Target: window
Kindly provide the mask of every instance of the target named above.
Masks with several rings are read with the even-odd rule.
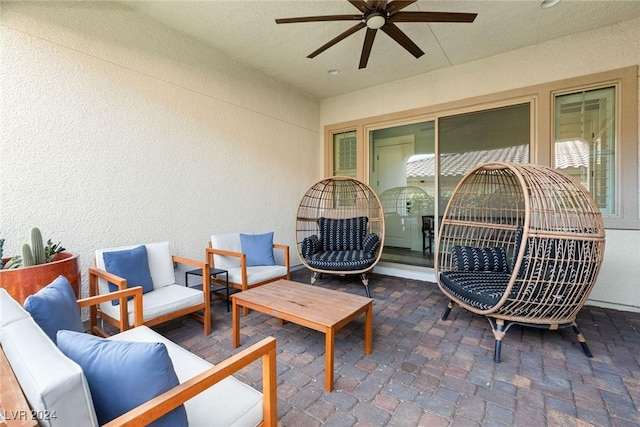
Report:
[[[554,165],[556,169],[572,176],[584,185],[593,195],[603,214],[616,214],[616,135],[615,86],[598,89],[588,90],[555,96],[555,124]]]
[[[333,135],[333,156],[334,160],[333,171],[333,176],[347,176],[356,178],[357,170],[357,150],[356,131],[351,131],[349,132],[337,133]]]
[[[607,229],[640,230],[638,136],[638,65],[593,74],[580,76],[458,100],[339,123],[325,126],[325,174],[347,174],[363,180],[382,193],[389,187],[404,186],[420,187],[432,197],[436,222],[446,207],[448,195],[465,172],[483,160],[526,161],[554,167],[574,177],[590,190],[599,206]],[[413,135],[415,139],[401,140],[403,150],[391,148],[390,131],[402,131],[402,136]],[[385,173],[398,171],[402,162],[406,163],[406,183],[396,183]],[[413,196],[400,210],[402,214],[419,212]],[[424,136],[409,130],[414,125],[424,130]],[[412,239],[411,250],[416,253],[416,245]]]

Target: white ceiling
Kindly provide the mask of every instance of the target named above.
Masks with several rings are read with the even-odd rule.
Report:
[[[172,28],[196,38],[246,65],[319,98],[325,98],[463,63],[530,45],[640,17],[640,0],[563,0],[552,8],[543,9],[539,7],[540,0],[487,1],[481,0],[419,0],[404,11],[434,11],[478,13],[475,23],[401,23],[397,24],[426,54],[417,59],[380,30],[376,36],[367,68],[359,70],[358,64],[366,30],[361,30],[312,59],[305,58],[308,54],[354,25],[354,21],[275,24],[275,18],[341,14],[357,14],[358,10],[346,0],[211,0],[207,1],[125,1],[126,5]],[[340,69],[340,74],[332,76],[326,72],[331,69]]]

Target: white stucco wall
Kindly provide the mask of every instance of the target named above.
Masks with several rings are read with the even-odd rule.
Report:
[[[484,59],[385,84],[346,95],[322,100],[320,112],[322,126],[368,117],[417,108],[574,77],[640,64],[640,18],[585,33],[578,34]],[[598,282],[591,295],[591,304],[617,308],[624,310],[640,311],[640,230],[607,230],[607,244],[603,267]],[[397,269],[382,266],[376,270],[383,273],[433,280],[433,272],[408,268]],[[640,148],[640,141],[631,142]]]
[[[52,238],[80,256],[86,296],[86,272],[97,248],[170,239],[174,253],[201,260],[211,233],[233,231],[260,232],[275,231],[275,241],[293,246],[296,207],[307,188],[321,176],[322,154],[319,129],[319,102],[256,71],[248,69],[196,41],[139,16],[117,3],[77,2],[73,4],[27,2],[22,4],[2,3],[0,27],[0,234],[5,240],[5,256],[19,253],[20,244],[28,241],[31,226],[40,226],[45,239]],[[293,249],[292,264],[300,263]]]

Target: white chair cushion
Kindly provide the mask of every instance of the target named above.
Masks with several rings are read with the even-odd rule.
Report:
[[[9,324],[21,319],[30,317],[30,314],[12,298],[4,288],[0,288],[0,329]]]
[[[285,276],[287,274],[287,270],[285,266],[275,265],[277,266],[261,266],[247,267],[247,285],[253,285],[251,284],[262,282],[279,277]],[[242,283],[242,271],[241,267],[228,269],[229,275],[229,283]]]
[[[39,425],[48,427],[87,426],[98,426],[88,384],[81,368],[65,356],[35,322],[30,316],[12,322],[0,328],[0,343],[31,409],[42,414],[46,411],[56,416],[49,419],[39,419]],[[3,300],[2,312],[10,305]],[[14,305],[20,306],[14,301]]]
[[[147,255],[149,267],[154,289],[156,289],[176,283],[176,281],[169,241],[144,244],[147,250]],[[133,245],[103,249],[96,250],[96,267],[106,271],[104,262],[103,253],[131,249],[142,245],[137,245]],[[101,294],[109,292],[107,283],[104,279],[99,279],[99,288]]]
[[[211,236],[211,240],[212,248],[241,253],[242,251],[242,247],[240,237],[240,233],[224,233],[220,234],[215,234]],[[236,257],[231,257],[218,255],[214,255],[214,263],[216,268],[228,270],[236,267],[240,267],[241,263],[240,259]]]
[[[146,322],[152,319],[186,308],[195,306],[204,302],[204,294],[201,290],[195,289],[180,285],[175,284],[156,289],[143,295],[143,321]],[[102,311],[106,314],[117,319],[120,318],[119,305],[113,306],[110,301],[99,305]],[[134,300],[128,301],[129,324],[133,325],[134,319],[133,308]]]
[[[222,381],[186,402],[185,406],[190,427],[206,426],[255,426],[262,422],[263,417],[262,402],[262,393],[233,377],[228,377]],[[110,339],[122,341],[149,342],[160,342],[165,343],[180,384],[209,368],[213,365],[167,339],[145,326],[140,326],[110,337]]]

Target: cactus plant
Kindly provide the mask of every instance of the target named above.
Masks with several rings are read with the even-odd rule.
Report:
[[[53,261],[57,253],[65,251],[65,248],[61,246],[60,242],[54,245],[51,239],[48,240],[46,246],[43,243],[41,231],[35,226],[31,231],[31,246],[27,243],[22,245],[22,256],[17,256],[13,257],[3,265],[0,260],[0,269],[6,269],[15,268],[23,266],[25,267],[35,265],[39,265]],[[0,239],[0,259],[2,254],[2,247],[4,243],[4,239]]]
[[[31,251],[33,256],[34,264],[38,265],[42,264],[46,262],[45,257],[45,248],[43,242],[42,235],[40,229],[34,226],[31,231]],[[23,255],[23,263],[25,261]]]
[[[26,243],[22,245],[22,266],[25,267],[36,265],[35,259],[32,252],[30,246]]]

